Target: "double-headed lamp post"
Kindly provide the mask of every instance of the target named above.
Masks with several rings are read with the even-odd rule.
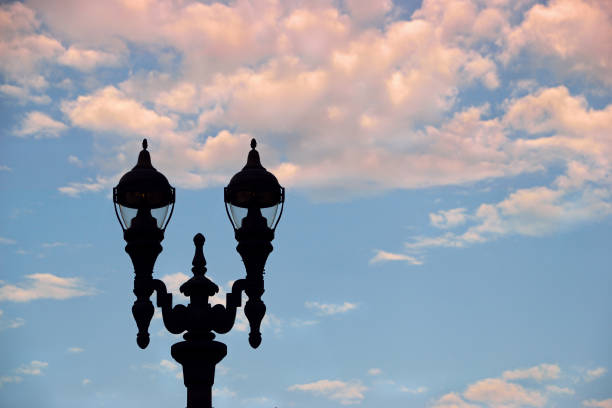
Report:
[[[148,328],[155,310],[150,298],[157,291],[157,306],[161,307],[164,326],[173,334],[185,333],[182,341],[171,346],[171,356],[183,366],[184,383],[187,388],[187,408],[210,408],[212,404],[212,389],[216,364],[227,355],[227,345],[214,340],[213,331],[220,334],[227,333],[234,325],[237,307],[241,307],[242,291],[249,297],[243,310],[250,324],[249,343],[255,349],[261,344],[260,327],[266,308],[261,298],[264,292],[264,269],[267,258],[273,248],[271,242],[283,210],[285,194],[277,179],[261,165],[254,138],[252,142],[247,162],[243,169],[233,176],[224,193],[226,211],[234,229],[238,244],[236,248],[241,256],[246,269],[246,277],[233,283],[231,292],[226,294],[226,305],[211,305],[208,299],[219,291],[219,287],[205,276],[207,269],[203,249],[205,238],[200,232],[194,236],[195,253],[192,263],[193,277],[180,287],[180,291],[191,300],[189,304],[172,306],[172,298],[163,281],[153,278],[153,266],[162,249],[161,242],[174,209],[175,191],[165,176],[153,167],[145,138],[136,166],[122,177],[113,191],[115,210],[127,243],[125,249],[132,261],[135,273],[133,293],[137,296],[131,311],[138,327],[137,342],[140,348],[146,348],[150,340]]]

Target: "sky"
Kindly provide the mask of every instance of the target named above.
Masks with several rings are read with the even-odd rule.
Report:
[[[266,315],[261,346],[255,351],[249,346],[246,320],[241,312],[231,333],[216,337],[228,345],[228,354],[217,368],[213,399],[215,408],[357,407],[426,408],[612,407],[612,3],[605,0],[311,0],[239,0],[223,2],[184,0],[26,0],[0,3],[0,348],[0,405],[4,407],[185,407],[181,367],[170,357],[170,346],[182,338],[166,332],[158,312],[150,325],[151,343],[145,351],[136,346],[136,326],[131,315],[133,270],[113,208],[111,192],[121,176],[135,165],[143,138],[147,138],[153,164],[177,188],[175,209],[155,269],[155,277],[164,280],[178,303],[188,303],[177,288],[190,277],[194,234],[204,233],[208,276],[221,287],[216,303],[245,272],[223,204],[223,188],[245,163],[251,138],[256,138],[262,162],[287,190],[286,205],[266,267]]]

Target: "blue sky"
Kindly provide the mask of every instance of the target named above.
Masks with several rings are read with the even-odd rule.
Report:
[[[170,346],[181,338],[167,333],[157,315],[151,325],[151,343],[145,351],[137,348],[131,313],[133,271],[112,206],[111,189],[136,162],[142,138],[148,138],[153,164],[178,188],[176,206],[154,271],[184,304],[177,287],[189,278],[195,233],[204,233],[209,275],[224,291],[245,273],[224,208],[222,189],[245,162],[251,137],[256,137],[262,161],[287,189],[287,203],[267,265],[263,343],[256,351],[250,348],[243,314],[230,334],[217,337],[228,345],[228,354],[216,371],[214,407],[426,407],[431,408],[612,407],[611,245],[612,235],[612,8],[608,2],[592,0],[519,1],[447,0],[396,2],[389,0],[244,1],[122,0],[99,2],[33,0],[0,4],[0,191],[0,346],[0,405],[10,407],[181,407],[186,398],[179,365],[170,357]]]

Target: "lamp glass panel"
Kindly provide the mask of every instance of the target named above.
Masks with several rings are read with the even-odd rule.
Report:
[[[268,227],[271,228],[274,226],[274,221],[275,223],[278,208],[278,204],[270,207],[265,208],[261,208],[261,214],[266,218]]]
[[[133,218],[136,217],[137,212],[138,210],[134,208],[127,207],[122,205],[119,205],[120,213],[126,229],[130,228],[132,223]]]
[[[229,203],[230,212],[232,219],[236,229],[242,228],[241,227],[243,218],[247,216],[248,210],[247,208],[240,207],[230,204]]]
[[[151,209],[151,215],[156,219],[158,228],[163,228],[168,214],[169,205],[167,205],[162,207],[158,208]]]

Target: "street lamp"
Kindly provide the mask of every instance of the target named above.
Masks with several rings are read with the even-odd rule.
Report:
[[[132,261],[135,273],[134,286],[135,301],[131,311],[138,326],[137,343],[140,348],[146,348],[150,340],[148,328],[155,310],[149,297],[157,291],[157,306],[161,308],[164,325],[173,334],[185,333],[182,341],[171,346],[171,356],[183,366],[184,383],[187,388],[187,408],[210,408],[212,404],[212,389],[216,364],[227,355],[227,345],[214,340],[213,331],[220,334],[229,332],[234,325],[237,308],[241,306],[243,290],[248,298],[244,311],[250,325],[249,344],[256,349],[261,343],[260,325],[267,309],[261,298],[264,292],[264,269],[267,258],[273,249],[271,242],[283,211],[285,192],[274,175],[261,165],[254,138],[245,167],[233,177],[224,191],[226,210],[238,241],[237,250],[241,256],[246,270],[246,278],[237,280],[233,283],[231,292],[226,294],[226,305],[211,305],[208,299],[219,291],[219,287],[205,276],[207,269],[203,249],[205,238],[200,232],[194,236],[195,253],[192,263],[193,277],[180,287],[180,291],[191,300],[189,304],[172,306],[172,298],[163,281],[153,278],[153,266],[162,249],[161,242],[174,209],[175,191],[166,178],[152,166],[145,138],[136,166],[122,177],[112,193],[115,211],[127,243],[125,249]]]

